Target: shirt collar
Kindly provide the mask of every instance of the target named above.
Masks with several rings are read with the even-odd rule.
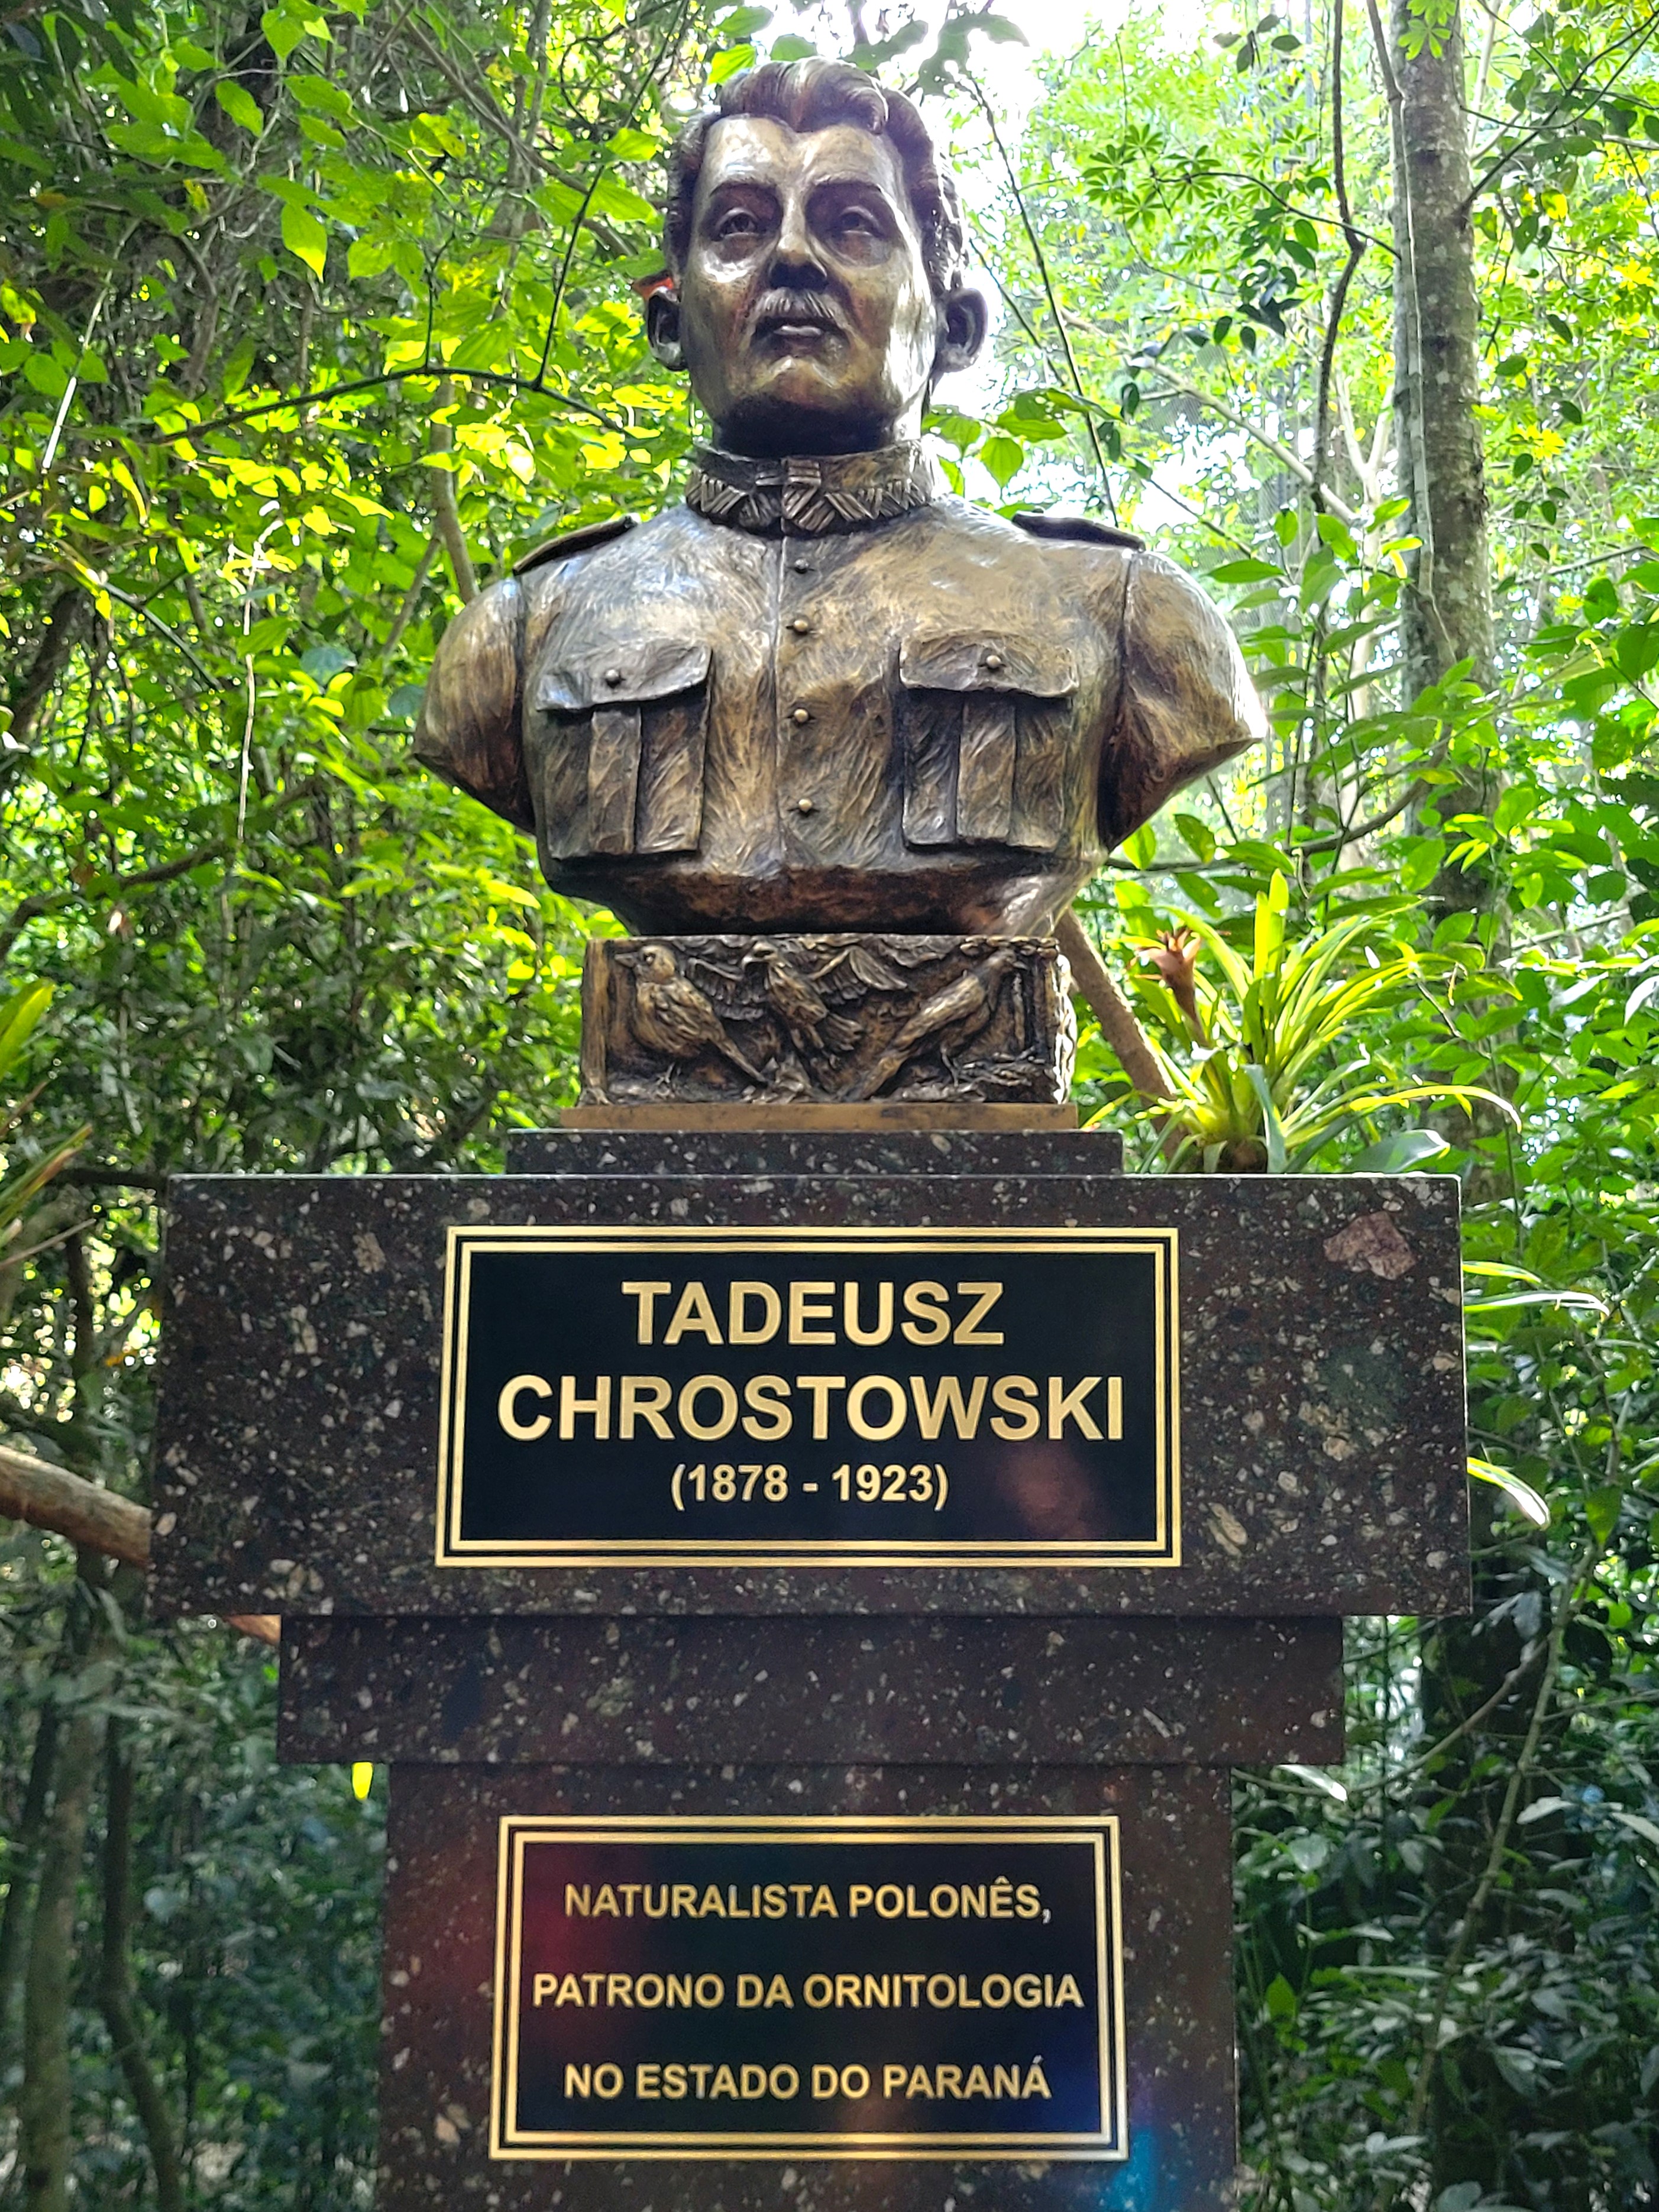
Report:
[[[908,442],[855,454],[755,459],[706,446],[696,448],[685,495],[687,505],[708,519],[758,534],[811,536],[853,532],[901,515],[938,497],[941,485],[934,465],[918,442]]]

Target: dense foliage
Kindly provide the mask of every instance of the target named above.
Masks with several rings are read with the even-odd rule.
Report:
[[[1113,508],[1230,596],[1276,718],[1271,757],[1187,796],[1115,858],[1085,904],[1159,1054],[1174,1116],[1133,1096],[1098,1037],[1085,1036],[1081,1091],[1153,1170],[1452,1167],[1465,1179],[1480,1551],[1474,1623],[1364,1622],[1350,1632],[1350,1758],[1334,1778],[1287,1769],[1240,1782],[1240,2022],[1252,2203],[1262,2212],[1486,2205],[1605,2212],[1659,2203],[1658,1796],[1653,1648],[1659,1424],[1653,1369],[1659,1054],[1659,523],[1644,512],[1659,419],[1647,333],[1659,270],[1659,20],[1632,0],[1587,0],[1471,18],[1459,62],[1455,0],[1223,19],[1189,52],[1133,15],[1054,70],[1022,135],[989,92],[1009,24],[954,5],[931,33],[890,11],[714,9],[691,0],[304,1],[38,0],[0,24],[0,553],[7,722],[0,738],[0,940],[12,989],[54,987],[3,1140],[10,1169],[58,1167],[0,1199],[4,1441],[143,1498],[161,1271],[160,1186],[176,1168],[450,1170],[495,1164],[501,1133],[571,1097],[581,914],[544,891],[513,833],[410,769],[405,742],[434,641],[461,598],[551,528],[670,499],[693,425],[642,345],[636,292],[659,268],[649,207],[675,118],[752,51],[847,50],[916,79],[967,167],[983,257],[1005,302],[994,369],[934,418],[939,447],[976,496]],[[0,2201],[336,2207],[365,2202],[371,2146],[379,1786],[274,1765],[270,1655],[216,1626],[147,1626],[134,1573],[22,1529],[0,1549],[0,2061],[8,2100]],[[1486,451],[1485,632],[1452,615],[1437,660],[1411,629],[1460,550],[1408,459],[1431,307],[1396,202],[1407,71],[1453,54],[1476,146],[1468,243],[1480,319],[1473,424]]]

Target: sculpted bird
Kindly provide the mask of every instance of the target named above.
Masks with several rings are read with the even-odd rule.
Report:
[[[631,1024],[635,1036],[652,1051],[672,1061],[689,1060],[711,1051],[722,1056],[751,1082],[764,1087],[768,1078],[750,1061],[732,1040],[708,997],[690,979],[680,975],[673,955],[664,946],[647,943],[633,955],[636,974]]]
[[[899,1073],[918,1048],[934,1042],[948,1069],[951,1053],[963,1047],[988,1025],[994,1010],[1002,976],[1019,956],[1018,946],[1004,944],[974,967],[934,993],[903,1023],[873,1063],[863,1071],[848,1095],[854,1098],[869,1099]]]
[[[832,1012],[816,980],[803,973],[775,943],[763,939],[756,942],[747,957],[762,964],[767,1001],[782,1022],[797,1050],[846,1054],[855,1047],[862,1033],[859,1023]]]

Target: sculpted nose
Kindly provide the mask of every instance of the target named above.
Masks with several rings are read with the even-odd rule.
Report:
[[[784,287],[804,283],[809,284],[822,281],[825,272],[812,240],[804,206],[798,203],[785,206],[772,256],[772,275],[775,282]]]

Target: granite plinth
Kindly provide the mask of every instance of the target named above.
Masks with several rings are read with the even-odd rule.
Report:
[[[1452,1177],[1132,1177],[1072,1167],[1100,1141],[1083,1134],[1030,1138],[740,1137],[722,1158],[717,1138],[679,1140],[693,1170],[672,1173],[670,1139],[574,1132],[533,1143],[597,1171],[491,1177],[187,1177],[172,1185],[155,1523],[155,1596],[164,1612],[392,1615],[613,1613],[1338,1615],[1347,1613],[1453,1613],[1467,1606],[1467,1518],[1456,1182]],[[477,1224],[1018,1230],[1091,1224],[1175,1231],[1180,1243],[1182,1561],[1178,1567],[501,1566],[436,1567],[433,1543],[445,1232]]]
[[[510,1176],[828,1176],[838,1178],[892,1176],[1102,1176],[1122,1171],[1122,1139],[1116,1131],[1070,1127],[1007,1128],[913,1128],[872,1118],[855,1127],[763,1127],[647,1128],[627,1121],[602,1127],[574,1125],[507,1133],[506,1170]]]
[[[393,1768],[384,1958],[379,2203],[383,2212],[449,2212],[473,2203],[494,2212],[939,2212],[945,2204],[988,2203],[1006,2212],[1219,2212],[1235,2203],[1230,1818],[1225,1774],[1202,1767],[957,1769],[896,1765],[701,1766],[675,1769]],[[489,2151],[497,1829],[503,1816],[587,1813],[809,1816],[815,1814],[1115,1815],[1120,1823],[1129,2155],[1114,2162],[869,2160],[681,2158],[670,2162],[490,2160]]]
[[[296,1763],[346,1760],[669,1766],[699,1762],[1016,1766],[1336,1762],[1344,1745],[1340,1625],[1331,1621],[1137,1620],[538,1620],[288,1621],[282,1646],[280,1755]]]

